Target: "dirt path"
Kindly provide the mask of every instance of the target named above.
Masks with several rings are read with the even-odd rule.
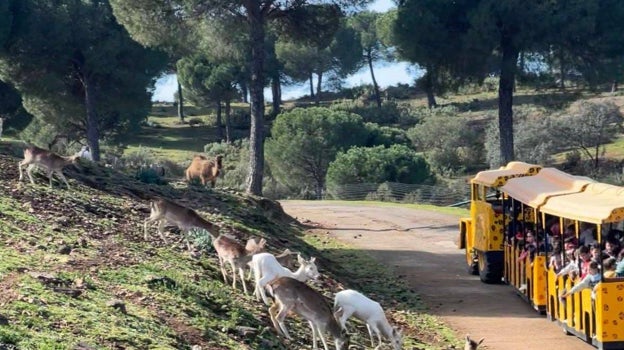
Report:
[[[283,208],[290,215],[301,220],[308,220],[331,232],[334,236],[347,243],[366,251],[382,262],[392,266],[400,277],[405,278],[413,289],[420,294],[431,310],[461,335],[468,333],[476,337],[486,337],[485,348],[491,350],[544,349],[586,350],[595,348],[572,336],[566,336],[558,326],[539,315],[515,294],[510,287],[503,285],[486,285],[480,282],[477,276],[467,275],[462,251],[454,245],[459,220],[455,216],[400,207],[380,207],[335,204],[329,201],[281,201]]]

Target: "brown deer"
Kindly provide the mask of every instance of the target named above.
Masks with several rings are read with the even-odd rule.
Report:
[[[62,171],[65,166],[72,164],[78,164],[79,155],[67,156],[61,156],[47,150],[34,146],[30,146],[24,150],[24,159],[19,162],[19,172],[20,174],[19,181],[23,181],[23,167],[27,165],[27,174],[32,184],[35,184],[34,180],[32,176],[32,171],[35,166],[40,166],[46,169],[50,188],[52,188],[52,181],[54,173],[56,173],[60,179],[64,181],[68,189],[70,188],[69,184]]]
[[[289,339],[291,338],[284,324],[284,320],[290,312],[297,314],[308,321],[312,329],[313,345],[313,349],[317,349],[317,335],[319,336],[324,346],[324,350],[329,350],[323,333],[327,332],[334,337],[336,350],[348,349],[349,338],[335,319],[330,306],[322,295],[304,283],[289,277],[281,277],[269,282],[269,288],[276,302],[269,309],[269,313],[273,324],[277,332]]]
[[[204,219],[193,210],[168,200],[162,198],[158,198],[150,201],[150,208],[151,210],[150,217],[144,221],[144,239],[148,240],[148,224],[155,222],[159,222],[158,231],[162,240],[167,244],[167,240],[164,234],[164,228],[167,222],[174,224],[182,230],[182,239],[186,238],[188,250],[191,249],[188,237],[188,231],[193,228],[200,228],[209,232],[212,237],[217,237],[219,233],[219,228],[215,225]]]
[[[486,338],[481,338],[478,342],[474,340],[471,339],[469,335],[466,335],[465,339],[465,343],[464,350],[477,350],[479,346],[484,340]]]
[[[216,156],[214,160],[210,160],[202,155],[195,155],[190,165],[186,171],[186,178],[189,183],[195,178],[199,178],[204,187],[209,181],[213,189],[215,186],[217,177],[218,177],[222,169],[222,162],[223,156],[221,155]]]
[[[232,268],[233,287],[236,288],[236,272],[240,271],[244,292],[247,293],[247,289],[244,277],[244,269],[251,260],[253,254],[263,251],[266,244],[266,240],[262,239],[258,242],[249,243],[250,250],[248,250],[234,238],[221,234],[218,227],[204,219],[193,210],[161,198],[150,201],[151,215],[144,223],[144,239],[147,240],[147,229],[149,224],[159,220],[158,230],[161,238],[166,242],[164,235],[164,227],[166,222],[172,223],[179,227],[183,232],[183,239],[186,238],[188,250],[192,250],[188,237],[188,230],[196,227],[206,230],[211,237],[213,245],[218,256],[220,264],[220,268],[225,282],[228,283],[225,267],[225,262],[228,262]]]

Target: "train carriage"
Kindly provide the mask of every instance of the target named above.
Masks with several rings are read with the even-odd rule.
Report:
[[[507,238],[504,244],[505,255],[504,266],[504,280],[516,289],[518,293],[538,311],[545,312],[547,303],[546,295],[547,258],[548,249],[551,245],[545,238],[545,221],[541,219],[539,209],[549,198],[583,191],[593,180],[586,177],[574,176],[553,168],[543,168],[537,175],[510,179],[505,185],[500,188],[505,199],[504,204],[511,217],[506,223]],[[525,244],[528,234],[532,235],[534,240],[545,239],[541,244],[537,240],[535,253],[528,254]]]
[[[606,278],[600,267],[600,280],[591,277],[594,288],[581,282],[581,276],[587,273],[580,261],[569,265],[577,268],[579,275],[569,275],[560,270],[561,266],[548,266],[549,259],[565,261],[565,248],[558,254],[551,253],[552,243],[558,239],[561,246],[572,244],[571,250],[583,255],[589,248],[575,249],[578,241],[588,246],[588,239],[592,239],[597,262],[602,262],[601,250],[607,237],[617,237],[624,245],[624,188],[596,182],[588,177],[573,176],[552,168],[544,168],[526,163],[512,162],[502,169],[479,172],[471,181],[470,218],[460,218],[459,248],[465,250],[466,262],[471,273],[478,273],[484,283],[499,283],[503,277],[516,291],[538,311],[545,312],[550,320],[558,322],[566,333],[573,334],[600,349],[624,349],[624,277]],[[534,247],[542,247],[531,251],[535,254],[527,258],[527,238],[544,236],[544,241],[528,241]],[[572,290],[576,293],[566,293],[562,299],[563,292]],[[589,259],[586,254],[583,262],[588,263]]]
[[[558,322],[565,331],[573,334],[601,349],[624,349],[624,278],[605,279],[603,275],[597,286],[594,298],[591,290],[585,290],[562,300],[559,296],[563,288],[570,288],[580,281],[561,276],[557,277],[553,270],[548,270],[548,308],[547,312],[549,319]],[[621,229],[624,222],[624,188],[602,183],[589,184],[583,192],[565,196],[550,198],[541,208],[543,215],[552,215],[560,218],[561,222],[569,222],[574,224],[577,236],[582,223],[595,225],[597,243],[602,243],[612,229],[617,228]]]
[[[486,283],[499,283],[503,275],[503,240],[504,234],[503,230],[504,224],[503,220],[504,214],[500,205],[500,200],[496,196],[500,187],[506,184],[509,179],[527,176],[532,176],[540,172],[541,166],[520,162],[511,162],[506,166],[497,170],[480,171],[471,181],[471,195],[470,218],[460,218],[460,225],[458,247],[465,250],[466,262],[470,273],[480,275],[480,279]]]

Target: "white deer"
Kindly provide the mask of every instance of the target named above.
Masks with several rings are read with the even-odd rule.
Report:
[[[372,347],[375,347],[374,334],[378,337],[379,344],[376,349],[382,348],[382,335],[391,342],[394,350],[399,350],[402,346],[402,332],[391,326],[386,317],[383,309],[379,303],[372,300],[360,293],[354,290],[345,290],[335,294],[334,305],[334,313],[342,328],[345,329],[346,320],[352,316],[366,323],[370,338]]]
[[[35,184],[34,180],[32,176],[32,171],[35,166],[40,166],[46,169],[50,188],[52,188],[52,184],[53,174],[56,173],[60,179],[64,181],[68,189],[70,188],[69,184],[62,171],[65,166],[72,164],[77,164],[79,156],[61,156],[47,150],[34,146],[24,149],[24,159],[19,162],[19,172],[20,174],[19,181],[23,181],[23,167],[27,165],[27,174],[32,184]]]
[[[271,281],[279,277],[289,277],[304,282],[310,279],[318,279],[319,273],[313,256],[308,262],[300,255],[297,256],[300,267],[294,272],[282,266],[278,261],[275,256],[269,253],[254,254],[251,260],[251,267],[254,273],[255,287],[254,293],[258,302],[261,298],[266,305],[270,305],[266,295],[265,288]]]
[[[471,339],[469,335],[466,335],[465,339],[465,343],[464,350],[477,350],[479,346],[484,340],[486,338],[481,338],[478,342],[474,340]]]
[[[269,313],[273,324],[277,332],[289,339],[292,339],[289,334],[284,323],[284,320],[290,312],[297,314],[308,321],[312,329],[313,345],[313,349],[317,349],[317,335],[319,336],[323,344],[325,350],[329,350],[324,335],[326,331],[334,338],[336,350],[348,349],[348,337],[335,319],[331,309],[322,294],[313,289],[306,284],[290,277],[281,277],[272,281],[268,286],[275,299],[275,303],[269,308]]]
[[[236,271],[240,272],[244,292],[247,293],[247,288],[244,277],[244,269],[251,259],[253,254],[257,253],[263,250],[266,243],[265,238],[248,245],[254,249],[249,251],[234,238],[219,233],[219,228],[215,225],[204,219],[193,210],[162,198],[158,198],[150,202],[151,213],[149,218],[144,223],[144,237],[147,241],[147,235],[148,225],[153,222],[159,221],[158,232],[165,243],[164,228],[166,222],[173,223],[183,231],[183,240],[186,236],[187,246],[190,251],[191,247],[188,237],[188,231],[193,228],[200,228],[206,230],[211,237],[213,245],[218,256],[221,270],[225,283],[228,283],[227,274],[225,268],[225,261],[231,265],[232,269],[233,288],[236,288]]]

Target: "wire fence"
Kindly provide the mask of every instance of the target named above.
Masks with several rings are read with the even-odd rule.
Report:
[[[470,199],[469,185],[449,187],[442,185],[430,185],[408,184],[392,182],[386,182],[384,183],[375,183],[345,184],[328,188],[323,195],[323,199],[356,200],[387,201],[394,202],[409,203],[428,204],[440,206],[458,206]]]

